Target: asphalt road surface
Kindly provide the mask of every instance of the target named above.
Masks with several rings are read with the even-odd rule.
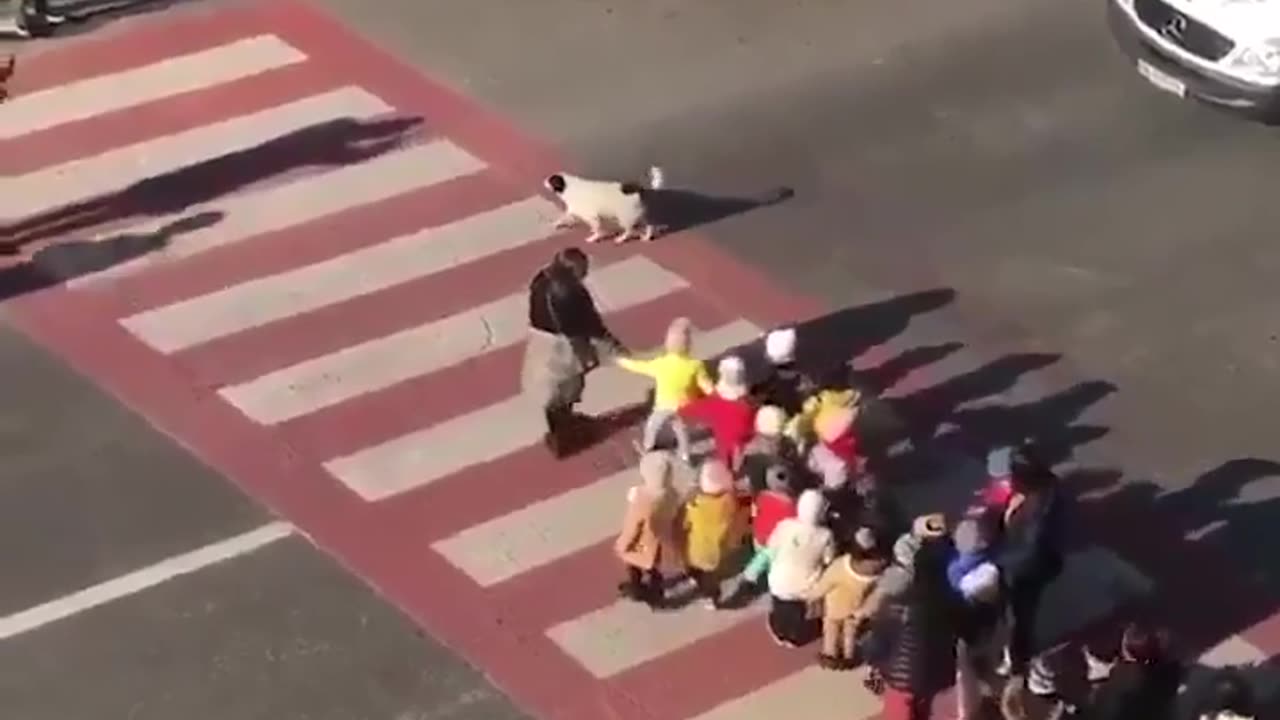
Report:
[[[956,300],[913,327],[909,345],[965,342],[964,364],[1028,351],[1063,355],[1049,367],[1021,378],[1015,362],[996,381],[1017,402],[1081,388],[1062,403],[1031,405],[1027,419],[1072,446],[1078,463],[1122,472],[1121,482],[1164,502],[1188,533],[1225,551],[1270,599],[1280,595],[1273,554],[1280,479],[1271,412],[1277,398],[1278,326],[1274,277],[1280,258],[1271,243],[1280,207],[1272,200],[1277,132],[1166,98],[1146,86],[1111,45],[1101,2],[840,3],[766,0],[603,2],[589,1],[325,0],[351,23],[399,55],[489,103],[530,131],[557,142],[591,174],[632,175],[661,162],[674,184],[732,198],[752,197],[782,184],[797,190],[789,202],[732,216],[705,228],[713,240],[790,286],[839,307],[932,288],[954,288]],[[0,642],[0,699],[13,717],[58,720],[114,718],[518,718],[486,683],[294,535],[87,613],[50,623]],[[0,424],[5,471],[0,478],[0,617],[272,522],[232,487],[13,333],[0,332],[0,367],[10,382]]]

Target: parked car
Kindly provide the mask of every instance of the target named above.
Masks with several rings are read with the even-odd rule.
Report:
[[[1110,25],[1119,45],[1136,64],[1137,70],[1152,86],[1180,98],[1195,99],[1269,122],[1280,121],[1280,0],[1107,0]]]

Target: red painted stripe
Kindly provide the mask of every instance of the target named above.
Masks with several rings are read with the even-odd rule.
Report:
[[[22,58],[11,88],[14,96],[38,91],[77,81],[102,77],[159,62],[178,56],[195,53],[259,34],[269,33],[254,4],[238,3],[220,8],[195,11],[167,11],[162,15],[147,17],[144,22],[118,23],[88,35],[61,40],[35,53],[28,64]]]
[[[35,132],[14,140],[0,142],[0,152],[4,152],[3,167],[13,176],[95,155],[115,149],[246,115],[338,87],[331,76],[317,70],[314,64],[302,62],[200,91],[183,93],[160,100]]]
[[[490,174],[483,171],[383,200],[211,250],[137,274],[125,276],[98,288],[83,289],[111,303],[114,315],[121,318],[165,306],[247,282],[328,260],[431,226],[439,225],[519,199],[498,185]],[[220,340],[201,348],[216,355]],[[198,361],[200,353],[193,349],[185,351]]]
[[[293,447],[306,456],[324,460],[340,457],[517,395],[523,347],[513,347],[481,356],[473,361],[375,393],[366,394],[335,407],[282,424],[276,430]],[[414,507],[408,510],[442,536],[482,520],[511,511],[581,484],[581,478],[564,472],[539,447],[523,458],[522,472],[541,479],[512,488],[507,460],[473,467],[411,493]],[[718,324],[727,322],[690,293],[680,292],[616,314],[610,321],[619,335],[636,343],[657,344],[667,324],[679,311],[696,323]],[[395,504],[407,502],[407,498],[390,501]],[[587,481],[600,477],[597,471]]]
[[[271,371],[447,317],[491,301],[523,288],[534,272],[546,262],[564,239],[541,241],[358,298],[228,336],[179,353],[178,361],[205,384],[214,387],[249,381]],[[491,194],[480,201],[498,199]]]

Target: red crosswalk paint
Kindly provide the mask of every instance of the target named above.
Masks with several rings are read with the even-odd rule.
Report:
[[[633,458],[630,402],[640,400],[644,383],[613,368],[591,378],[586,401],[622,415],[604,442],[559,462],[538,446],[534,419],[514,404],[521,356],[521,294],[529,277],[555,250],[580,241],[582,233],[552,231],[540,205],[540,179],[561,160],[496,117],[391,58],[301,1],[285,0],[126,23],[121,30],[66,43],[29,60],[8,111],[34,131],[0,141],[0,166],[20,182],[48,183],[72,196],[92,192],[93,213],[69,220],[50,210],[44,224],[75,228],[41,243],[147,230],[152,216],[220,210],[229,217],[191,235],[172,237],[170,256],[9,300],[15,322],[298,528],[427,629],[476,663],[523,706],[543,717],[567,718],[753,718],[751,708],[786,707],[811,720],[875,716],[877,707],[852,674],[833,681],[812,668],[810,651],[783,651],[770,642],[757,609],[735,615],[694,606],[659,615],[619,602],[615,590],[621,572],[610,550]],[[593,281],[618,333],[641,349],[658,345],[670,317],[688,316],[709,355],[749,341],[766,328],[822,314],[820,304],[782,291],[693,233],[652,244],[593,248]],[[112,189],[105,177],[32,175],[52,167],[145,145],[346,88],[367,92],[402,117],[422,117],[405,142],[358,161],[314,166],[304,142],[276,167],[256,167],[252,149],[232,165],[193,148],[190,165],[212,161],[232,176],[177,170],[194,201],[163,197],[173,187],[124,173]],[[369,200],[354,203],[333,189],[347,171],[417,152],[440,163],[352,182]],[[230,52],[223,76],[168,72],[175,57]],[[122,74],[138,79],[129,105],[78,81]],[[300,180],[307,184],[279,208],[255,200]],[[225,193],[202,193],[201,182],[224,183]],[[859,359],[864,366],[885,359],[875,348]],[[815,688],[845,688],[835,703]]]

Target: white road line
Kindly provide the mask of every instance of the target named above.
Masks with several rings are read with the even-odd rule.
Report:
[[[28,632],[87,610],[142,591],[179,576],[191,573],[253,551],[273,542],[289,536],[294,530],[287,523],[275,522],[254,530],[160,562],[125,575],[0,619],[0,640]]]
[[[359,344],[282,369],[237,386],[223,388],[218,393],[251,419],[266,425],[299,417],[353,398],[449,367],[486,353],[517,344],[527,336],[527,293],[522,291],[438,321]],[[684,280],[644,257],[635,256],[596,271],[587,279],[602,312],[612,312],[659,298],[687,286]]]
[[[71,287],[89,286],[159,264],[195,255],[217,247],[234,244],[255,236],[281,230],[457,177],[484,170],[483,163],[452,143],[441,140],[393,151],[358,163],[329,170],[265,189],[213,199],[198,207],[93,238],[100,241],[122,233],[144,235],[158,233],[167,225],[196,213],[214,212],[223,214],[223,218],[210,226],[178,235],[164,249],[112,267],[103,271],[71,279],[66,283]]]
[[[693,603],[679,609],[655,613],[644,604],[623,600],[548,629],[547,636],[597,678],[607,678],[680,649],[700,640],[717,634],[748,620],[761,618],[768,610],[768,598],[760,598],[747,607],[739,610],[709,611],[699,603]]]
[[[327,470],[366,501],[378,501],[423,486],[473,465],[496,460],[537,443],[544,430],[540,413],[527,405],[523,397],[517,395],[502,402],[324,463]],[[640,401],[648,385],[647,379],[611,366],[595,372],[588,381],[580,411],[593,415],[608,413]],[[757,339],[761,330],[747,321],[739,320],[709,331],[695,339],[700,353],[714,355]]]
[[[694,720],[777,720],[781,718],[795,718],[805,720],[868,720],[879,717],[882,710],[882,701],[863,688],[861,681],[864,676],[863,672],[850,673],[834,672],[812,665],[741,696],[733,699],[697,716]]]
[[[345,118],[360,121],[393,112],[393,108],[364,89],[345,87],[243,116],[154,139],[28,173],[6,182],[6,191],[0,198],[0,217],[32,216],[66,205],[118,191],[134,182],[174,172],[214,158],[250,149],[266,142],[311,126]]]
[[[188,92],[211,87],[305,61],[305,54],[271,34],[236,41],[206,50],[165,60],[135,69],[87,79],[26,94],[22,94],[0,107],[0,140],[6,140],[59,125],[82,120]]]
[[[547,237],[552,231],[547,219],[555,215],[555,206],[542,198],[533,197],[287,272],[254,280],[127,318],[121,323],[142,341],[162,352],[171,353],[237,332],[369,294],[436,273]]]
[[[1267,655],[1243,637],[1237,634],[1233,634],[1202,654],[1199,659],[1200,664],[1216,668],[1239,665],[1247,665],[1264,662],[1268,659]]]
[[[599,480],[591,484],[530,505],[504,516],[474,526],[433,544],[436,551],[482,586],[488,587],[595,545],[613,536],[618,530],[618,513],[609,509],[623,507],[627,490],[639,481],[638,470],[632,467]],[[687,476],[680,481],[692,485],[694,472],[677,463],[677,471]]]

